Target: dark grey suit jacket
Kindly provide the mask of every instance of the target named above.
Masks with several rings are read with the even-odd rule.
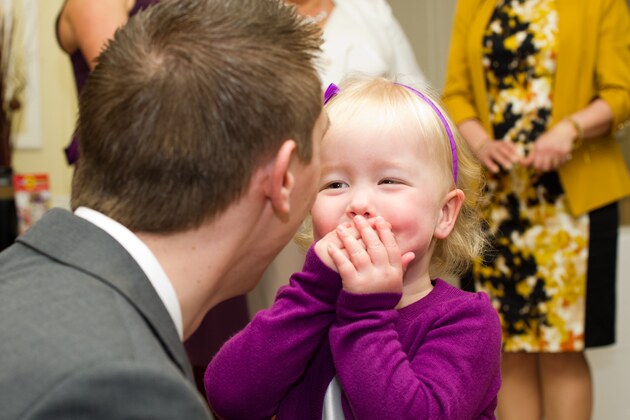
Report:
[[[168,312],[144,273],[122,246],[101,229],[67,211],[53,209],[12,246],[0,254],[0,419],[28,418],[100,419],[134,418],[151,419],[206,419],[212,418],[194,385],[191,369],[184,349]]]

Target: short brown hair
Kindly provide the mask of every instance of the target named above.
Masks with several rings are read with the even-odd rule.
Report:
[[[158,4],[135,16],[117,33],[102,54],[81,95],[79,105],[80,160],[73,180],[72,207],[86,206],[106,214],[134,231],[171,232],[195,227],[223,211],[246,191],[254,170],[288,138],[298,142],[298,157],[305,162],[310,162],[312,150],[312,130],[322,108],[321,85],[314,64],[321,42],[319,29],[300,18],[294,8],[278,0],[163,0]]]

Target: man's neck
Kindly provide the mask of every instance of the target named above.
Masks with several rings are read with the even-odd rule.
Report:
[[[267,203],[249,204],[245,200],[229,208],[217,218],[195,229],[166,235],[136,232],[138,236],[151,250],[157,258],[171,281],[178,297],[181,306],[185,339],[194,332],[207,312],[218,303],[251,290],[262,276],[267,266],[287,242],[288,238],[273,237],[273,224],[278,223]]]

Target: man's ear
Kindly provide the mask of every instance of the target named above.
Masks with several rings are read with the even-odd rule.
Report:
[[[444,201],[434,233],[434,237],[440,239],[445,239],[451,232],[454,226],[465,198],[464,192],[459,189],[455,189],[446,194]]]
[[[288,215],[290,211],[290,199],[295,183],[294,175],[291,170],[291,164],[293,157],[297,152],[297,146],[295,141],[291,140],[286,140],[280,147],[272,160],[269,164],[270,178],[269,176],[266,192],[268,198],[275,212],[280,215]]]

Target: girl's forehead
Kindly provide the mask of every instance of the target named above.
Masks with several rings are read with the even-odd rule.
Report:
[[[427,132],[426,128],[435,124],[432,112],[425,112],[424,105],[418,107],[416,102],[407,100],[393,101],[378,100],[373,98],[361,100],[342,99],[341,103],[334,103],[327,111],[332,124],[337,126],[354,125],[368,126],[379,129],[389,131],[393,129],[423,132]]]
[[[433,127],[429,124],[421,126],[417,115],[409,113],[401,113],[397,115],[386,112],[374,112],[378,109],[368,109],[363,112],[339,113],[330,116],[331,124],[322,144],[322,156],[324,164],[335,164],[347,163],[351,160],[360,166],[368,161],[372,162],[386,160],[397,162],[401,159],[409,165],[419,165],[425,167],[447,167],[450,163],[450,155],[446,155],[442,144],[444,140],[440,135],[439,128]]]
[[[435,142],[426,138],[432,137],[431,133],[421,129],[417,119],[405,118],[393,118],[383,113],[369,112],[353,113],[349,115],[341,115],[336,118],[331,116],[331,123],[323,144],[330,143],[362,141],[363,144],[384,145],[394,142],[399,145],[405,145],[416,148],[424,149],[428,143]]]
[[[446,140],[441,123],[435,112],[417,97],[408,95],[401,97],[380,97],[364,95],[341,97],[327,108],[331,125],[329,132],[338,138],[344,138],[356,133],[370,136],[364,137],[364,141],[368,143],[374,139],[381,139],[395,136],[406,139],[411,142],[410,145],[430,153],[436,152],[446,147]]]

